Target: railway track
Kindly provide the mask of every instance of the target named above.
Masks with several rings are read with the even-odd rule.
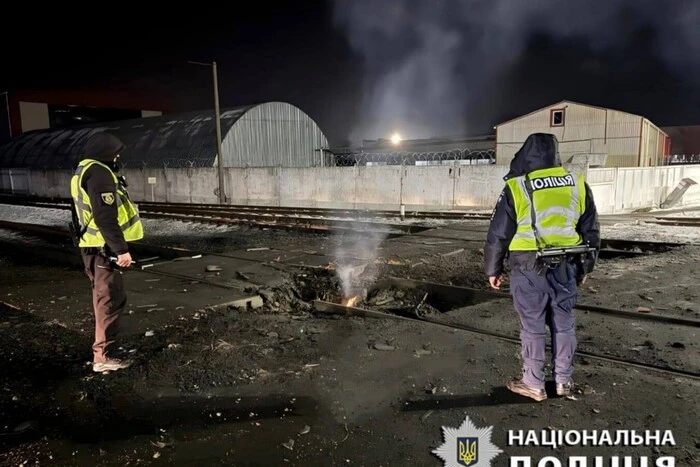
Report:
[[[184,248],[175,248],[141,242],[134,242],[132,247],[136,259],[154,257],[166,261],[195,257],[203,255],[226,258],[255,263],[269,263],[271,261],[228,254],[191,250]],[[477,298],[507,298],[511,296],[507,293],[475,289],[396,278],[391,278],[395,283],[405,287],[412,288],[418,285],[431,293],[446,296],[450,296],[452,301],[464,300],[458,297]],[[75,256],[74,251],[64,248],[70,240],[68,230],[34,224],[23,224],[4,221],[0,221],[0,228],[31,233],[58,245],[57,254],[64,253],[69,259]],[[578,304],[576,308],[583,311],[636,320],[646,320],[657,321],[669,324],[687,325],[693,327],[700,327],[700,320],[669,317],[656,314],[643,314],[603,307]],[[325,269],[325,266],[313,266],[282,261],[279,265],[293,268],[314,269]],[[366,261],[360,258],[345,258],[359,262]],[[333,262],[334,258],[328,255],[328,265]],[[327,256],[320,253],[315,254],[321,256]],[[290,252],[283,250],[277,250],[281,252]]]
[[[237,211],[232,207],[224,209],[219,205],[193,205],[158,203],[141,203],[139,212],[143,218],[165,219],[219,225],[242,225],[259,228],[291,230],[321,233],[355,232],[378,233],[388,238],[395,238],[418,233],[425,239],[448,240],[469,243],[483,243],[483,239],[460,238],[444,234],[445,230],[453,230],[473,232],[486,233],[484,226],[462,225],[443,228],[428,232],[435,227],[424,225],[322,218],[299,215],[290,216],[277,214],[274,208],[266,207],[252,208],[248,211]],[[619,240],[615,239],[603,239],[600,254],[602,258],[626,256],[635,256],[666,251],[672,248],[683,246],[679,243]],[[65,200],[39,201],[10,197],[13,204],[53,209],[69,210],[70,206]],[[5,224],[7,228],[20,228],[18,223]],[[0,195],[0,203],[9,197]],[[268,214],[260,214],[268,210]]]
[[[317,300],[314,304],[314,308],[318,313],[336,315],[355,316],[367,318],[392,319],[417,322],[435,325],[452,329],[457,329],[479,335],[491,337],[517,345],[521,345],[520,339],[506,334],[491,331],[452,321],[447,321],[418,316],[405,316],[353,307]],[[659,373],[670,376],[683,377],[695,380],[700,380],[700,373],[686,370],[651,364],[636,361],[629,359],[579,350],[577,350],[576,356],[620,365]],[[546,346],[551,351],[551,344]]]
[[[674,217],[668,216],[670,217],[655,217],[654,220],[646,220],[645,223],[658,225],[671,226],[700,227],[700,217],[694,217],[680,216]]]
[[[224,214],[230,215],[234,213],[239,216],[265,216],[268,220],[270,216],[287,217],[295,217],[300,216],[312,218],[321,217],[351,219],[382,218],[401,218],[401,211],[387,210],[348,209],[300,207],[241,205],[229,205],[194,203],[167,203],[142,201],[138,203],[139,209],[148,211],[178,213],[209,213],[213,215]],[[464,211],[428,211],[406,210],[403,217],[410,219],[440,219],[451,220],[490,219],[490,214],[484,213]],[[0,196],[0,203],[40,207],[52,207],[69,209],[69,199],[57,199],[22,197]]]
[[[379,282],[378,286],[387,284],[407,289],[418,288],[438,297],[441,301],[449,304],[465,306],[487,300],[511,298],[507,293],[467,288],[400,278],[391,277]],[[376,311],[343,306],[339,304],[316,301],[313,306],[319,313],[336,313],[356,315],[372,318],[408,319],[470,332],[519,344],[519,340],[515,337],[464,324],[439,320],[418,316],[398,316]],[[674,325],[695,328],[700,328],[700,320],[648,313],[637,313],[623,310],[587,305],[579,302],[575,309],[614,318],[653,322],[663,325]],[[195,258],[203,254],[260,263],[270,263],[266,260],[237,257],[237,256],[144,244],[135,244],[136,248],[134,252],[137,259],[155,254],[166,262],[191,257]],[[625,358],[588,352],[578,352],[579,355],[605,362],[695,379],[700,379],[700,373],[645,363]],[[64,242],[68,242],[68,232],[53,227],[10,223],[2,221],[0,228],[25,228],[43,237],[49,237]],[[160,275],[207,283],[212,286],[230,289],[238,286],[225,283],[203,281],[201,277],[178,274],[174,275],[156,268],[148,268],[138,272],[149,274]],[[48,254],[75,258],[75,252],[59,245]],[[279,265],[287,270],[312,269],[321,269],[317,267],[281,262]],[[15,254],[23,254],[21,249],[12,249]],[[35,254],[43,255],[32,246]]]

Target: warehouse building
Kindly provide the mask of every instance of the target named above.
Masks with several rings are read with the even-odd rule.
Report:
[[[112,91],[95,91],[82,89],[74,91],[69,90],[51,91],[13,91],[1,93],[0,103],[3,107],[0,117],[0,146],[25,132],[43,129],[58,129],[71,126],[102,123],[107,122],[163,115],[168,110],[165,104],[152,96]]]
[[[122,121],[72,127],[55,130],[40,130],[24,133],[0,148],[0,167],[34,169],[68,169],[75,167],[86,138],[95,132],[108,131],[120,138],[127,146],[120,158],[126,168],[167,168],[212,167],[217,166],[216,129],[214,111],[198,111]],[[314,167],[327,165],[326,154],[322,149],[328,146],[327,139],[316,123],[297,107],[280,101],[227,109],[221,112],[221,128],[223,167]]]
[[[600,164],[606,167],[642,167],[662,165],[671,147],[671,140],[667,134],[647,119],[639,115],[568,101],[562,101],[515,119],[496,125],[496,159],[498,165],[509,165],[513,157],[528,136],[533,133],[543,132],[556,135],[560,143],[559,149],[564,162],[572,161],[572,158],[590,155],[603,156],[592,159],[606,161]]]

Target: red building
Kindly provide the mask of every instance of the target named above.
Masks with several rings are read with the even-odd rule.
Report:
[[[3,99],[0,103],[5,107],[6,112],[0,112],[0,144],[4,143],[24,132],[42,129],[63,128],[76,125],[123,120],[161,115],[169,112],[165,104],[152,97],[110,90],[63,90],[59,91],[13,91],[2,93]]]

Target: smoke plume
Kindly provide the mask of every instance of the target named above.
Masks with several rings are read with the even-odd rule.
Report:
[[[522,111],[526,105],[547,105],[554,86],[558,86],[559,100],[573,96],[595,97],[585,93],[586,81],[595,79],[603,83],[610,78],[606,70],[614,70],[622,60],[632,68],[620,86],[639,86],[642,72],[658,73],[658,79],[691,77],[700,63],[700,2],[693,0],[603,0],[570,2],[553,0],[334,0],[334,18],[336,25],[344,31],[351,46],[364,59],[364,98],[360,105],[359,121],[351,133],[351,139],[386,137],[398,130],[406,139],[488,131],[493,121],[507,113]],[[542,79],[541,68],[547,67],[550,74],[557,72],[556,54],[548,61],[546,52],[537,52],[544,63],[533,71],[520,63],[531,51],[531,39],[538,34],[547,35],[553,48],[572,48],[583,54],[581,60],[569,63],[572,73],[552,84],[553,79]],[[661,73],[655,63],[637,63],[651,55],[668,67],[668,74]],[[595,88],[598,101],[607,98],[605,86],[599,83]],[[517,87],[517,96],[505,91]]]
[[[387,237],[389,232],[371,231],[365,231],[355,234],[341,235],[334,237],[336,244],[334,250],[335,258],[337,265],[336,269],[341,285],[343,297],[348,297],[361,292],[361,283],[371,283],[375,280],[373,264],[378,255],[380,246]]]

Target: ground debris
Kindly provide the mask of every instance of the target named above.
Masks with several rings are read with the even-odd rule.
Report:
[[[431,303],[434,299],[431,295],[422,290],[412,289],[406,290],[393,287],[389,288],[381,288],[373,290],[368,293],[368,297],[364,305],[369,309],[375,309],[378,311],[387,311],[399,314],[415,316],[417,313],[421,316],[441,314],[440,310]]]
[[[293,449],[295,442],[293,439],[288,439],[290,440],[282,444],[282,446],[289,450],[293,450]]]
[[[384,351],[391,351],[396,350],[394,346],[381,343],[376,343],[372,346],[375,350]]]
[[[219,339],[214,347],[218,350],[229,350],[233,348],[233,344],[230,343],[222,339]]]
[[[236,271],[236,277],[241,280],[247,281],[250,280],[249,276],[239,271]]]
[[[464,248],[462,248],[446,253],[439,255],[444,258],[454,256],[464,252]]]

